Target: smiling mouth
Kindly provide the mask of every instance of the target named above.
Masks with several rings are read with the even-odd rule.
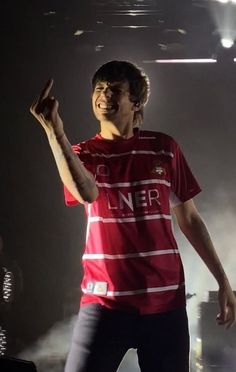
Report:
[[[111,110],[115,109],[115,106],[114,105],[101,102],[102,103],[98,103],[97,107],[102,110]]]

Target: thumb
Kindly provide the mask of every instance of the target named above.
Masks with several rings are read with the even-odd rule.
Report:
[[[54,97],[49,97],[47,100],[47,112],[45,114],[45,118],[49,120],[55,121],[57,119],[59,103]]]
[[[59,104],[58,100],[56,100],[53,96],[51,99],[51,103],[52,107],[51,105],[52,109],[51,107],[52,111],[51,110],[52,114],[52,115],[56,115],[58,112]]]

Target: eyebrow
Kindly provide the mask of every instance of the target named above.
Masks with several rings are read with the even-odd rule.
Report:
[[[96,83],[95,87],[99,86],[103,86],[103,85],[108,83],[111,87],[121,87],[121,89],[124,85],[124,83],[122,82],[110,82],[104,81],[100,81]]]

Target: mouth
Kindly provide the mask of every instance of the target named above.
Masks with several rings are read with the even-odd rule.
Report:
[[[104,111],[111,111],[116,109],[114,108],[116,108],[114,104],[110,103],[100,102],[97,105],[98,109]]]

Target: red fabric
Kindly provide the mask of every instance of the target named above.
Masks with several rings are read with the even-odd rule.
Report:
[[[88,220],[87,241],[83,258],[84,276],[81,289],[85,292],[82,297],[81,305],[93,302],[98,302],[108,307],[134,311],[144,314],[166,311],[185,305],[184,273],[176,242],[172,232],[170,209],[170,198],[174,198],[177,203],[185,202],[200,192],[200,187],[191,172],[177,143],[170,137],[161,133],[137,130],[132,138],[125,140],[111,141],[102,139],[99,135],[73,148],[89,171],[94,175],[99,191],[99,196],[91,205],[85,204]],[[96,282],[107,283],[107,293],[100,295],[94,294],[89,286]],[[65,198],[67,206],[78,204],[71,194],[65,188]],[[99,254],[104,256],[90,256]]]

